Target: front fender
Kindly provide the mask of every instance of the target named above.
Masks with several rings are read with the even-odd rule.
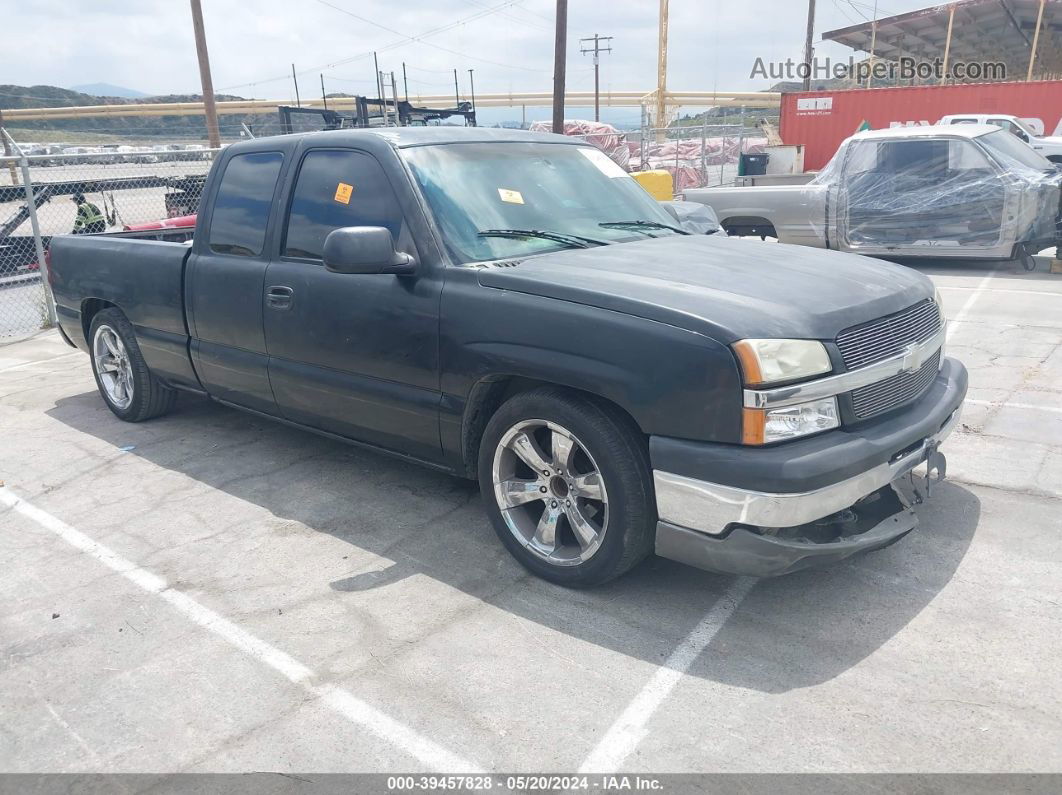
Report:
[[[476,280],[460,277],[448,280],[442,301],[441,339],[442,443],[447,453],[463,459],[462,428],[476,384],[514,377],[570,387],[607,399],[629,414],[644,433],[707,441],[738,442],[740,437],[741,387],[737,363],[728,347],[699,333],[618,312],[566,301],[480,286]]]

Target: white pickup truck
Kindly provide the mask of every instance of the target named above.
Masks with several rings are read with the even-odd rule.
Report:
[[[995,126],[958,124],[865,131],[846,139],[828,165],[807,185],[701,188],[684,190],[684,199],[711,206],[727,234],[775,237],[782,242],[888,258],[944,258],[1022,261],[1028,269],[1034,253],[1054,245],[1062,170],[1007,132]]]
[[[941,125],[984,124],[993,125],[1013,134],[1051,161],[1062,165],[1062,136],[1045,136],[1037,133],[1027,121],[1012,115],[994,114],[957,114],[945,116],[937,123]]]

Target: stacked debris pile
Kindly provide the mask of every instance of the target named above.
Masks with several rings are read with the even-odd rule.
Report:
[[[564,135],[579,137],[604,151],[609,157],[626,170],[630,171],[629,161],[630,157],[626,134],[609,124],[583,120],[564,120]],[[531,122],[529,130],[533,132],[552,132],[552,122],[544,121]]]
[[[749,137],[730,136],[705,138],[703,144],[700,137],[641,142],[638,133],[628,134],[609,124],[584,120],[565,120],[564,134],[581,138],[602,150],[615,162],[629,172],[662,169],[672,174],[675,190],[717,184],[723,180],[718,169],[723,166],[736,166],[739,154],[763,152],[768,140],[763,136]],[[534,132],[552,132],[552,123],[547,121],[535,121],[528,128]],[[726,180],[732,179],[733,173],[731,168]]]
[[[662,169],[672,174],[676,193],[691,187],[700,187],[725,181],[721,179],[718,170],[720,166],[736,165],[740,153],[753,153],[762,152],[767,143],[766,137],[707,137],[702,144],[701,138],[691,138],[658,142],[648,141],[643,148],[639,141],[628,141],[630,171]]]

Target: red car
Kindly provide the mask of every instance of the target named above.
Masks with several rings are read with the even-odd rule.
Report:
[[[163,219],[163,220],[139,224],[128,224],[123,226],[123,231],[145,231],[176,228],[194,228],[196,223],[196,214],[187,215]]]
[[[192,214],[139,224],[127,224],[123,226],[122,232],[149,232],[163,230],[194,230],[196,223],[196,215]],[[33,271],[39,269],[39,263],[35,261],[25,265],[27,270]],[[46,263],[50,264],[50,253],[46,248],[45,255]],[[140,237],[154,237],[151,235],[136,235]],[[190,239],[190,235],[180,239]]]

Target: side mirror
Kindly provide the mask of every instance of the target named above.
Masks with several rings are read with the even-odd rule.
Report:
[[[349,274],[407,274],[415,271],[416,262],[410,255],[397,251],[390,231],[384,227],[363,226],[334,229],[324,240],[323,258],[326,268],[331,272]]]
[[[678,222],[678,226],[684,230],[693,234],[713,234],[721,230],[717,215],[713,208],[707,205],[690,201],[666,201],[660,203],[669,214]]]

